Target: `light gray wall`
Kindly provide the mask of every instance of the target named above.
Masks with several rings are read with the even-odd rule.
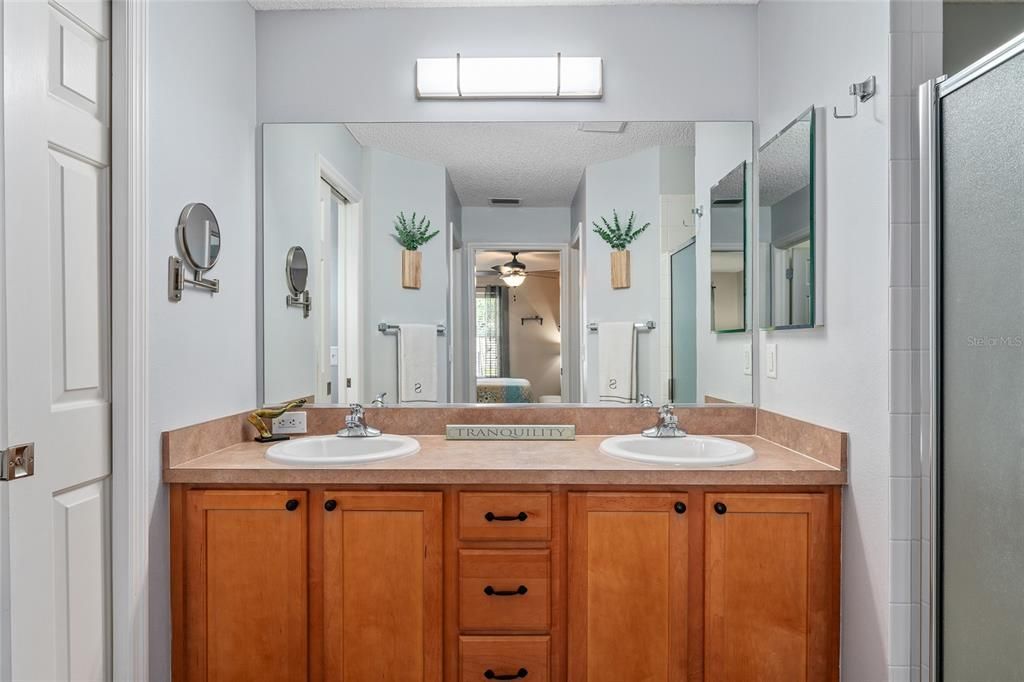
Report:
[[[358,190],[362,189],[362,149],[343,125],[274,124],[263,126],[263,307],[264,390],[266,403],[277,403],[315,394],[317,316],[325,311],[326,305],[315,288],[320,276],[316,259],[321,224],[320,203],[320,179],[316,158],[321,156]],[[310,262],[308,286],[312,295],[313,315],[304,319],[301,308],[285,306],[285,297],[289,293],[285,273],[286,256],[291,246],[302,246]]]
[[[889,55],[890,1],[833,2],[764,0],[759,4],[759,123],[761,142],[766,141],[810,105],[848,104],[847,85],[870,74],[878,74],[878,93],[854,119],[836,120],[828,116],[818,141],[826,146],[827,167],[819,179],[825,183],[825,283],[826,327],[809,330],[762,333],[762,342],[778,343],[778,379],[759,378],[761,407],[849,432],[850,483],[844,494],[842,602],[842,675],[845,680],[888,680],[889,632],[889,435],[888,392],[889,172]]]
[[[641,7],[554,7],[415,9],[261,12],[257,17],[259,115],[262,121],[571,120],[604,119],[641,120],[754,120],[756,113],[756,6],[645,6]],[[416,57],[455,56],[456,51],[473,56],[567,55],[598,56],[605,58],[605,97],[599,101],[537,101],[417,102],[414,96],[414,66]]]
[[[629,247],[631,254],[631,288],[615,290],[611,288],[610,263],[611,248],[591,229],[585,230],[586,250],[586,307],[588,319],[582,322],[642,321],[653,320],[659,325],[655,331],[638,333],[638,390],[655,396],[664,393],[664,387],[660,387],[659,335],[664,332],[660,312],[660,243],[658,232],[660,205],[660,149],[653,146],[624,158],[590,165],[586,172],[586,213],[589,224],[603,216],[611,223],[613,210],[617,210],[621,221],[628,220],[631,211],[635,211],[637,226],[650,222],[652,226]],[[587,376],[585,384],[586,402],[597,402],[599,395],[598,377],[599,334],[586,334]]]
[[[534,207],[462,207],[462,232],[465,243],[486,242],[494,242],[512,245],[522,243],[567,244],[570,236],[570,209],[555,207],[548,208]]]
[[[711,188],[742,161],[751,161],[753,148],[753,129],[750,124],[706,122],[696,125],[695,180],[695,204],[704,208],[703,217],[697,219],[696,252],[697,313],[696,326],[697,358],[697,397],[700,402],[707,396],[744,404],[752,402],[752,377],[743,374],[745,347],[752,342],[749,333],[716,334],[711,331],[710,298],[711,275],[710,270],[710,224]],[[748,184],[748,202],[752,200],[752,184]],[[750,328],[750,300],[748,296],[747,313]],[[751,260],[748,254],[748,273]]]
[[[448,278],[445,231],[446,203],[445,169],[437,164],[412,159],[379,150],[364,148],[364,185],[367,189],[364,222],[366,229],[363,242],[366,255],[364,269],[367,294],[364,298],[366,339],[364,344],[367,373],[365,394],[369,397],[387,391],[389,402],[397,401],[397,336],[381,334],[376,328],[379,321],[394,324],[408,323],[447,324]],[[394,238],[394,220],[402,210],[409,219],[414,210],[418,217],[425,215],[441,233],[422,247],[422,281],[420,289],[403,289],[401,277],[401,261],[403,248]],[[438,400],[447,401],[447,360],[446,339],[438,336]]]
[[[149,7],[147,133],[150,260],[149,307],[149,407],[151,418],[151,449],[138,455],[149,458],[152,476],[150,492],[152,510],[149,561],[150,633],[150,679],[156,682],[170,679],[169,552],[166,488],[161,482],[160,432],[254,408],[256,391],[255,324],[254,290],[256,279],[255,236],[255,13],[246,2],[153,2]],[[207,202],[219,219],[223,242],[220,262],[208,275],[221,281],[221,292],[213,295],[188,288],[178,304],[167,300],[167,257],[177,252],[174,233],[179,213],[187,202]]]
[[[943,71],[949,75],[954,74],[1024,32],[1024,2],[975,2],[967,3],[945,2],[943,6]]]

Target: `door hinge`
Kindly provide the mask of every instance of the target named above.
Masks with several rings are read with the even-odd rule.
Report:
[[[34,443],[10,446],[6,449],[0,450],[0,480],[7,481],[34,475]]]

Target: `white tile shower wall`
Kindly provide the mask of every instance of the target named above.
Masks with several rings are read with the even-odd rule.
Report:
[[[942,0],[892,0],[890,7],[890,37],[891,118],[889,147],[890,169],[889,283],[890,415],[890,681],[930,680],[929,651],[931,616],[929,600],[930,568],[928,463],[924,461],[928,416],[928,239],[921,218],[919,119],[917,93],[919,84],[942,73]]]

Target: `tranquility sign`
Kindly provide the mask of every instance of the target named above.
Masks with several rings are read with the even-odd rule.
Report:
[[[507,440],[516,441],[539,440],[575,440],[575,425],[513,425],[446,425],[446,439],[451,440]]]

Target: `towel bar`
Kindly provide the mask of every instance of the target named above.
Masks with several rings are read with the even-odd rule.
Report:
[[[385,334],[397,334],[399,330],[399,325],[394,325],[382,322],[377,325],[377,327],[379,332]],[[446,336],[446,326],[443,324],[437,324],[437,336]]]
[[[634,324],[634,328],[638,331],[651,331],[656,329],[656,324],[652,319],[647,321]],[[598,323],[592,322],[587,325],[588,330],[593,333],[598,332]]]

